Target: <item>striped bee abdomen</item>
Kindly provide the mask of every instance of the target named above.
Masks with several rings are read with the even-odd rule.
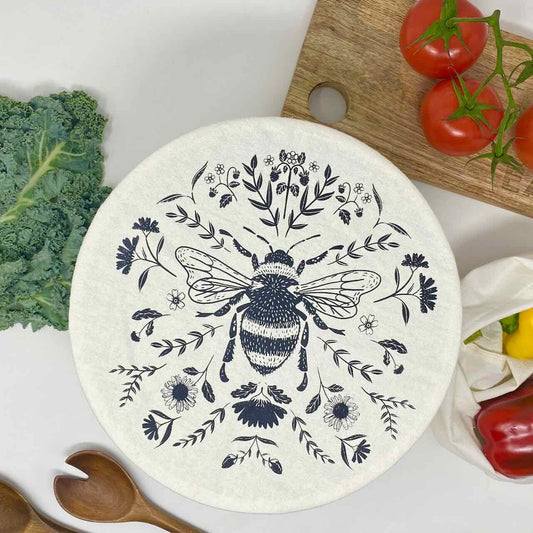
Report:
[[[266,288],[255,292],[254,297],[254,302],[244,313],[242,317],[240,332],[241,345],[252,367],[263,375],[269,374],[279,368],[294,351],[298,341],[300,330],[300,323],[299,318],[294,309],[293,296],[287,291],[277,291],[273,294]]]

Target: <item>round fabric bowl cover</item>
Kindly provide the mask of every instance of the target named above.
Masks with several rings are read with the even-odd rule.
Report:
[[[350,137],[326,127],[289,119],[265,118],[227,122],[193,132],[167,145],[143,162],[115,190],[97,214],[80,251],[72,289],[70,324],[75,359],[83,387],[101,423],[122,451],[149,474],[185,496],[213,506],[246,512],[286,512],[319,505],[349,494],[383,473],[401,457],[424,431],[437,410],[452,375],[460,339],[461,313],[458,278],[453,256],[437,220],[417,190],[398,169],[372,149]]]

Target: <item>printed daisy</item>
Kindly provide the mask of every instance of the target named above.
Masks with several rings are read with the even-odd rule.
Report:
[[[315,161],[314,161],[309,164],[309,170],[312,172],[317,172],[320,168],[317,162]]]
[[[177,413],[180,413],[191,408],[195,405],[198,390],[189,376],[182,376],[176,375],[166,382],[164,387],[161,391],[166,406],[170,409],[175,409]]]
[[[374,329],[378,326],[378,321],[376,320],[374,315],[370,315],[366,316],[362,315],[360,319],[361,324],[359,326],[359,330],[366,333],[367,335],[371,335],[374,333]]]
[[[215,182],[215,176],[211,173],[210,173],[206,175],[204,179],[207,184],[211,184]]]
[[[178,289],[173,289],[167,296],[167,300],[170,302],[169,305],[170,310],[174,311],[177,309],[182,309],[185,305],[184,303],[185,295],[183,292],[179,292]]]
[[[363,195],[361,199],[364,204],[367,204],[371,202],[372,198],[370,194],[368,193],[367,193]]]
[[[274,161],[274,157],[272,155],[268,155],[264,160],[264,164],[267,166],[269,166],[273,165]]]
[[[324,421],[328,426],[332,427],[337,431],[350,428],[359,417],[358,405],[352,401],[350,396],[335,395],[324,405]]]
[[[217,164],[215,167],[215,172],[220,175],[224,174],[225,170],[225,168],[223,164]]]

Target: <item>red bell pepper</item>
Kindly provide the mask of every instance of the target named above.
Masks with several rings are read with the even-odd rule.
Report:
[[[496,471],[510,478],[520,478],[533,476],[533,377],[524,382],[517,390],[507,394],[481,403],[481,408],[474,419],[482,445],[483,453]]]

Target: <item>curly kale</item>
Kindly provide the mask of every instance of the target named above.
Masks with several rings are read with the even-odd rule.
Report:
[[[96,111],[98,102],[81,90],[69,93],[65,92],[47,97],[36,97],[27,103],[15,101],[0,95],[0,331],[18,323],[36,330],[46,325],[62,330],[68,327],[68,308],[71,280],[77,255],[83,238],[95,213],[110,191],[109,187],[102,187],[103,171],[103,157],[100,146],[106,119]]]

